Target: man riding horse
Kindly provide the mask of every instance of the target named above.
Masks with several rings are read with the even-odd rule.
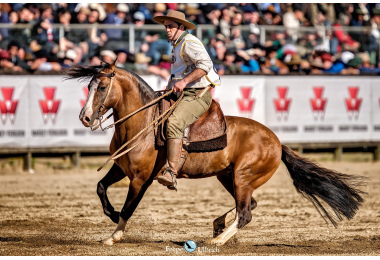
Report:
[[[169,10],[168,15],[156,16],[152,20],[165,26],[168,41],[172,41],[171,77],[167,87],[175,92],[184,92],[184,96],[167,121],[166,135],[167,139],[167,160],[164,172],[157,179],[159,183],[171,189],[175,189],[176,181],[176,176],[184,163],[185,159],[181,157],[182,141],[185,129],[193,123],[207,111],[211,105],[212,99],[211,93],[207,87],[213,87],[220,84],[220,80],[219,76],[214,69],[213,63],[204,46],[198,38],[190,34],[188,30],[195,30],[197,26],[185,19],[184,13],[172,10]]]

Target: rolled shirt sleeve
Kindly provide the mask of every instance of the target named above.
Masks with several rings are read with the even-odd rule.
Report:
[[[186,41],[184,48],[184,53],[193,63],[195,67],[204,70],[207,74],[213,68],[213,64],[204,46],[197,42],[192,40],[188,40],[190,41]]]

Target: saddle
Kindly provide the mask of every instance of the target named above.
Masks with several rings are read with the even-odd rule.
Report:
[[[223,149],[227,146],[226,125],[225,118],[219,104],[213,99],[210,108],[195,122],[185,129],[183,140],[183,149],[190,153],[191,152],[209,152]],[[156,135],[156,146],[165,146],[166,137],[165,139],[166,120],[157,128]],[[159,107],[159,113],[161,114],[167,110],[175,101],[177,97],[173,94],[161,100]]]

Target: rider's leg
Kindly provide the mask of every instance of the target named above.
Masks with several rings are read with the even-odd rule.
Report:
[[[184,89],[185,93],[183,98],[167,121],[167,161],[166,168],[162,175],[157,178],[158,182],[172,189],[175,189],[176,177],[184,162],[184,158],[181,156],[183,132],[189,126],[193,123],[207,111],[211,105],[212,99],[211,93],[208,90],[201,98],[195,99],[196,96],[202,89]]]

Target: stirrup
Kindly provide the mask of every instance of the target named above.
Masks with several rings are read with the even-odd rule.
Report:
[[[165,169],[161,176],[157,178],[157,181],[161,184],[169,188],[170,189],[177,189],[175,188],[177,184],[176,178],[176,174],[173,174],[171,170],[169,169]],[[175,184],[169,184],[168,182],[170,181],[166,178],[162,176],[167,175],[165,174],[169,174],[171,179],[170,182]],[[160,177],[163,177],[161,180]]]
[[[175,182],[175,184],[173,185],[165,186],[170,190],[175,190],[177,193],[177,187],[176,189],[177,183],[176,179]]]

